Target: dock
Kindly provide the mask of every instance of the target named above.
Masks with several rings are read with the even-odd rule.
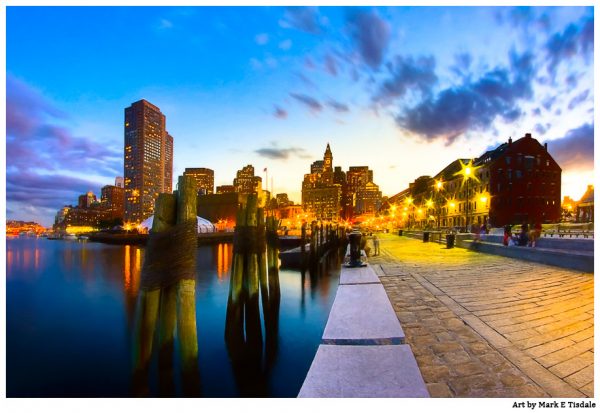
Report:
[[[410,346],[405,343],[403,330],[379,278],[371,266],[352,268],[342,267],[340,278],[340,282],[321,342],[298,396],[302,398],[311,398],[324,397],[328,398],[403,397],[429,397],[428,391]]]

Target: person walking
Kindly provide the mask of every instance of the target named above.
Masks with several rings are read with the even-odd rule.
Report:
[[[379,239],[376,234],[373,237],[373,238],[374,256],[378,256],[380,254],[379,243],[380,243]]]

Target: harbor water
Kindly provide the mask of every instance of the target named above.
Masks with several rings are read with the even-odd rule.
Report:
[[[270,337],[269,357],[262,357],[252,369],[236,366],[225,340],[226,319],[233,252],[232,243],[198,247],[195,289],[195,311],[198,350],[191,394],[185,392],[185,381],[175,347],[167,372],[153,351],[143,393],[137,389],[134,377],[134,355],[140,351],[135,335],[140,309],[140,282],[145,247],[21,237],[6,239],[7,396],[12,397],[127,397],[137,395],[156,396],[239,397],[296,397],[318,347],[337,288],[339,276],[339,262],[334,255],[317,272],[279,269],[280,302],[275,336],[264,331],[267,327],[262,323],[263,337]],[[262,342],[259,354],[269,346]]]

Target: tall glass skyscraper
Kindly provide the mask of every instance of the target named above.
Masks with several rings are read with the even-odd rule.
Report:
[[[125,111],[124,140],[124,175],[125,197],[125,221],[133,223],[139,223],[154,213],[154,205],[158,194],[163,192],[172,193],[173,165],[173,138],[166,132],[166,119],[159,108],[144,99],[131,104]]]

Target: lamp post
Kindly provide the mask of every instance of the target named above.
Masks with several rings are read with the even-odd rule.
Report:
[[[436,181],[436,189],[437,193],[436,202],[437,221],[437,225],[438,231],[440,228],[440,222],[441,208],[440,197],[440,193],[443,187],[443,183],[442,180],[438,180],[440,181]]]
[[[474,169],[477,169],[472,166],[472,160],[470,160],[466,165],[461,163],[461,170],[457,174],[463,175],[463,181],[466,181],[465,207],[465,230],[467,230],[469,218],[469,212],[470,208],[469,203],[469,185],[470,179]]]

